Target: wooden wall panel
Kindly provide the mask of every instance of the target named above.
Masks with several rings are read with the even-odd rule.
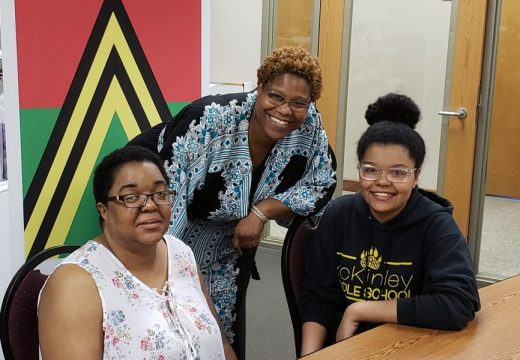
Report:
[[[452,72],[451,109],[466,108],[468,112],[467,118],[462,121],[455,117],[449,118],[445,173],[443,195],[449,199],[454,205],[454,216],[463,234],[467,236],[468,231],[473,173],[474,156],[476,139],[476,114],[479,95],[479,86],[481,77],[487,4],[487,0],[469,0],[458,2],[458,9],[454,60]]]
[[[494,91],[487,172],[486,194],[520,198],[520,185],[518,185],[520,176],[520,102],[518,96],[520,89],[520,0],[503,0],[502,5],[496,67],[496,76],[494,86]]]
[[[321,99],[317,101],[317,106],[323,118],[325,128],[332,148],[336,147],[339,99],[342,40],[344,16],[344,1],[338,0],[321,0],[320,26],[318,54],[322,68],[324,88],[323,89]]]
[[[278,9],[276,43],[276,47],[289,46],[300,46],[310,51],[311,51],[312,16],[313,4],[313,0],[300,0],[296,1],[292,0],[278,0]]]

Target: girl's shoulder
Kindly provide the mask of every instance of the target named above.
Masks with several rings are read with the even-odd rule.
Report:
[[[354,193],[342,195],[334,199],[329,203],[328,207],[331,207],[331,211],[337,211],[356,210],[361,209],[363,204],[364,204],[363,199],[360,193]]]

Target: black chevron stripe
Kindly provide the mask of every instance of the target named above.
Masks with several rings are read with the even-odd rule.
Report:
[[[124,34],[144,81],[157,109],[162,121],[168,120],[171,116],[165,100],[151,69],[124,7],[120,0],[105,0],[102,6],[70,87],[54,128],[24,200],[24,219],[27,226],[59,148],[84,85],[99,46],[108,24],[111,14],[115,15]],[[138,123],[139,128],[143,131],[151,126],[128,75],[123,65],[123,61],[114,47],[105,66],[77,138],[58,184],[57,189],[53,196],[35,240],[31,248],[29,256],[43,250],[58,215],[82,154],[86,147],[88,139],[98,115],[112,78],[116,76],[120,83],[129,105]]]

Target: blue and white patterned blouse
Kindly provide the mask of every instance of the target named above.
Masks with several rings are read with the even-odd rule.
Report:
[[[170,178],[170,189],[174,195],[169,232],[183,240],[193,249],[197,261],[205,277],[215,304],[220,313],[228,334],[232,338],[230,327],[234,318],[233,309],[237,287],[235,281],[238,272],[235,266],[238,255],[232,244],[234,225],[249,214],[251,205],[268,198],[278,199],[296,214],[319,216],[332,196],[335,186],[335,158],[329,146],[320,115],[312,103],[309,108],[307,117],[299,129],[295,130],[277,142],[260,169],[253,169],[249,151],[249,122],[256,99],[256,92],[203,97],[185,107],[168,123],[164,123],[151,129],[132,141],[129,145],[143,145],[156,150],[165,161],[165,167]]]

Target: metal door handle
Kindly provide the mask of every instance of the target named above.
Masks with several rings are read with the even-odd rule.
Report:
[[[458,111],[445,111],[443,110],[438,113],[439,115],[454,116],[455,116],[462,120],[463,119],[467,117],[467,112],[465,108],[460,108],[456,110]]]

